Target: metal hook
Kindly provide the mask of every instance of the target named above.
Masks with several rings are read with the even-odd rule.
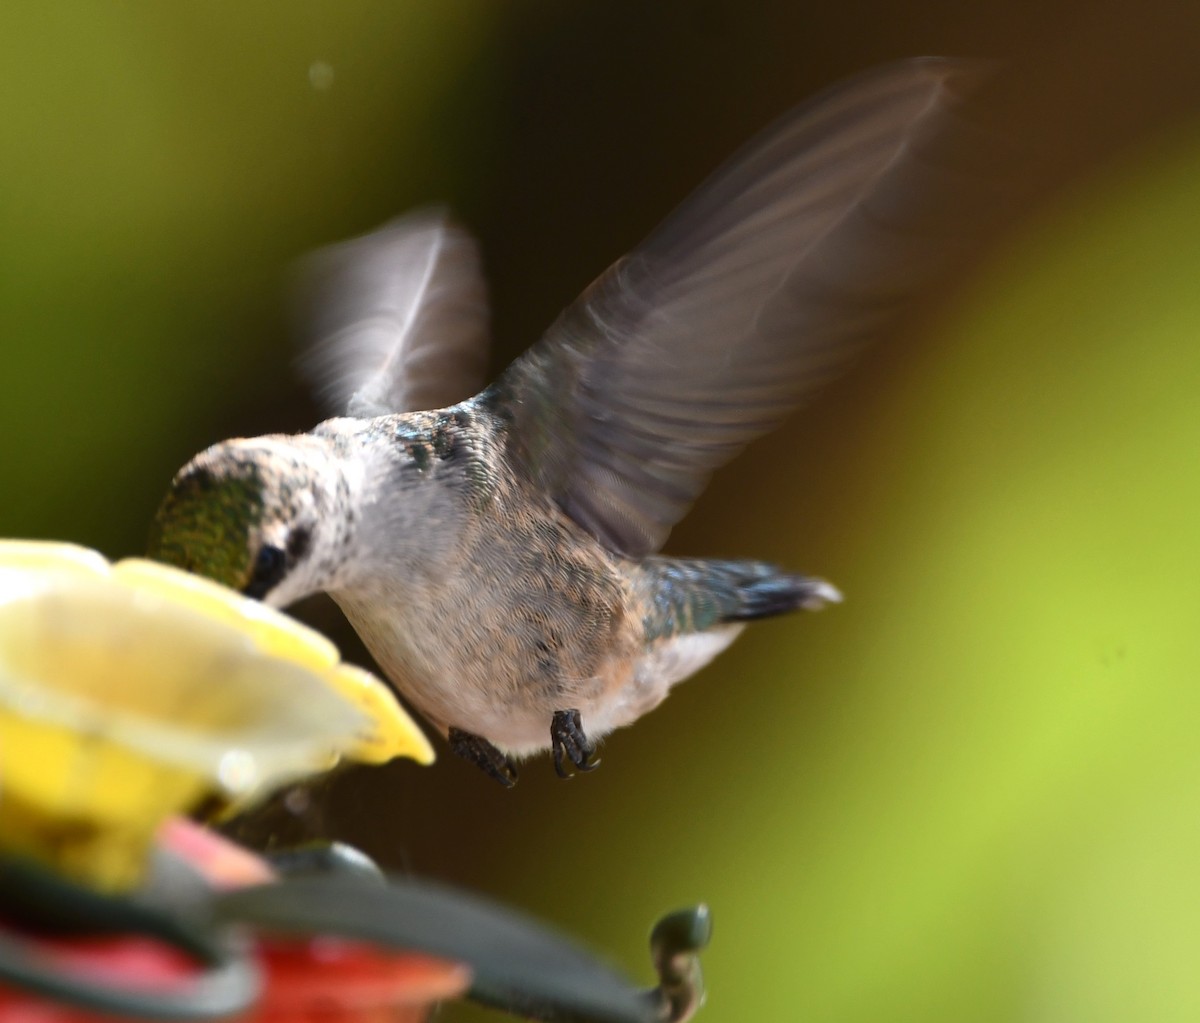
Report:
[[[660,980],[660,986],[646,993],[656,1007],[659,1019],[665,1023],[686,1023],[704,1003],[705,993],[699,954],[710,942],[712,930],[711,915],[707,905],[701,904],[692,908],[676,911],[661,918],[652,930],[650,944],[653,961]]]

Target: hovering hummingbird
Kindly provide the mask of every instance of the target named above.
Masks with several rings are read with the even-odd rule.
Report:
[[[659,705],[670,689],[726,648],[748,621],[841,600],[831,583],[755,561],[669,558],[656,554],[716,468],[781,420],[835,371],[957,252],[971,179],[947,139],[971,127],[954,112],[976,69],[965,62],[929,58],[896,63],[837,86],[783,118],[717,172],[636,249],[606,270],[496,382],[483,388],[488,337],[485,292],[476,245],[440,212],[415,213],[314,256],[309,291],[316,301],[311,323],[331,395],[345,411],[302,435],[229,440],[196,455],[175,477],[153,524],[149,554],[281,607],[321,590],[338,603],[388,677],[459,753],[508,787],[516,781],[516,759],[550,748],[558,774],[594,768],[595,741]]]

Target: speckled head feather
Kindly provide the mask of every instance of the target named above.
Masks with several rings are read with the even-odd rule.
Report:
[[[220,444],[198,455],[177,474],[153,521],[147,552],[152,558],[207,577],[236,589],[244,589],[251,573],[265,507],[268,465],[230,444]]]
[[[346,553],[352,530],[352,500],[344,468],[346,460],[333,456],[344,439],[334,436],[276,435],[227,441],[214,446],[194,458],[176,475],[154,521],[149,542],[149,556],[211,579],[278,606],[334,584],[346,564]]]

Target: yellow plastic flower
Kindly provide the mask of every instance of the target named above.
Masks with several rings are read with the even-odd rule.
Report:
[[[378,678],[341,662],[331,642],[284,615],[211,582],[156,563],[133,559],[111,565],[96,552],[65,544],[0,541],[0,851],[33,857],[80,881],[111,890],[136,883],[155,829],[165,817],[213,796],[241,804],[296,778],[328,769],[342,758],[375,764],[403,755],[427,764],[434,756],[427,740]]]

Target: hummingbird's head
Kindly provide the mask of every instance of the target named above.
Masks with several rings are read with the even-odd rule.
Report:
[[[148,548],[149,557],[209,578],[275,606],[283,606],[329,585],[337,563],[336,550],[347,541],[348,525],[344,516],[326,514],[337,498],[337,480],[329,481],[331,460],[322,442],[310,436],[272,436],[222,442],[199,454],[176,474],[153,522]]]

